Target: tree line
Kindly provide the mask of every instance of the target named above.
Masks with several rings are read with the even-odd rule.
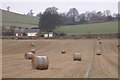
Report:
[[[40,17],[39,23],[39,27],[44,31],[51,31],[55,29],[57,27],[63,25],[73,25],[82,24],[93,23],[97,23],[111,21],[117,20],[120,15],[117,13],[112,14],[110,11],[111,10],[106,10],[102,12],[103,11],[99,11],[95,12],[97,11],[91,11],[93,12],[88,11],[84,13],[82,13],[80,14],[76,8],[72,8],[66,13],[58,13],[58,8],[54,7],[50,7],[46,8],[46,9],[42,14],[41,12],[36,15],[36,16]]]

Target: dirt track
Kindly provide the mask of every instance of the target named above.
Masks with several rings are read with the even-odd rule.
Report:
[[[35,41],[31,40],[3,40],[3,50],[2,54],[3,58],[3,66],[2,64],[3,72],[3,78],[118,78],[118,51],[117,47],[116,47],[118,43],[117,39],[113,39],[109,40],[109,39],[102,40],[102,55],[100,56],[96,55],[96,51],[99,46],[97,40],[93,39],[85,39],[83,40],[33,40]],[[35,44],[36,51],[36,55],[43,55],[48,56],[49,60],[49,69],[47,70],[33,70],[31,66],[31,60],[28,60],[24,59],[24,54],[32,49],[30,45],[33,41]],[[75,52],[80,52],[82,55],[82,61],[73,61],[73,53],[77,53]],[[60,54],[60,50],[64,48],[67,52],[66,54]]]

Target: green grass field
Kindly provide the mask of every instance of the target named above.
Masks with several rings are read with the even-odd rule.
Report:
[[[114,33],[118,33],[118,22],[117,21],[115,22],[109,22],[101,23],[87,24],[75,25],[65,26],[61,26],[55,29],[55,32],[60,32],[64,33],[68,35],[72,35],[87,34],[105,34]]]
[[[2,22],[2,27],[3,26],[14,26],[18,27],[29,28],[38,27],[39,17],[32,16],[28,16],[21,14],[16,13],[3,10],[0,9],[0,13],[1,11],[0,15],[2,15],[2,21],[1,20],[0,22]]]

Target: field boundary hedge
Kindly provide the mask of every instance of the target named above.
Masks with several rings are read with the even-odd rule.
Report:
[[[60,36],[56,36],[52,38],[46,38],[49,39],[89,39],[101,37],[99,38],[120,38],[120,36],[117,34],[85,34],[83,35],[74,35]],[[44,39],[44,37],[35,37],[21,36],[23,37],[19,36],[17,37],[15,36],[0,36],[1,39],[17,39],[15,38],[20,39]]]
[[[99,38],[97,37],[104,38],[120,38],[120,36],[117,35],[119,34],[86,34],[82,35],[70,35],[61,37],[59,38],[68,39],[81,39],[86,38],[84,39],[89,38],[87,39],[94,38]]]

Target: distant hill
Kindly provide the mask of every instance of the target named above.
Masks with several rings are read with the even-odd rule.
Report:
[[[3,26],[13,26],[27,28],[38,27],[39,17],[31,16],[24,15],[12,12],[0,9],[0,15],[2,15],[2,21],[0,19],[0,22],[2,22],[2,27]],[[2,14],[1,12],[2,10]]]
[[[98,23],[88,24],[74,25],[65,26],[61,26],[55,29],[55,33],[56,32],[64,33],[68,35],[72,35],[87,34],[105,34],[118,33],[118,22],[116,21],[112,22],[110,22]]]

